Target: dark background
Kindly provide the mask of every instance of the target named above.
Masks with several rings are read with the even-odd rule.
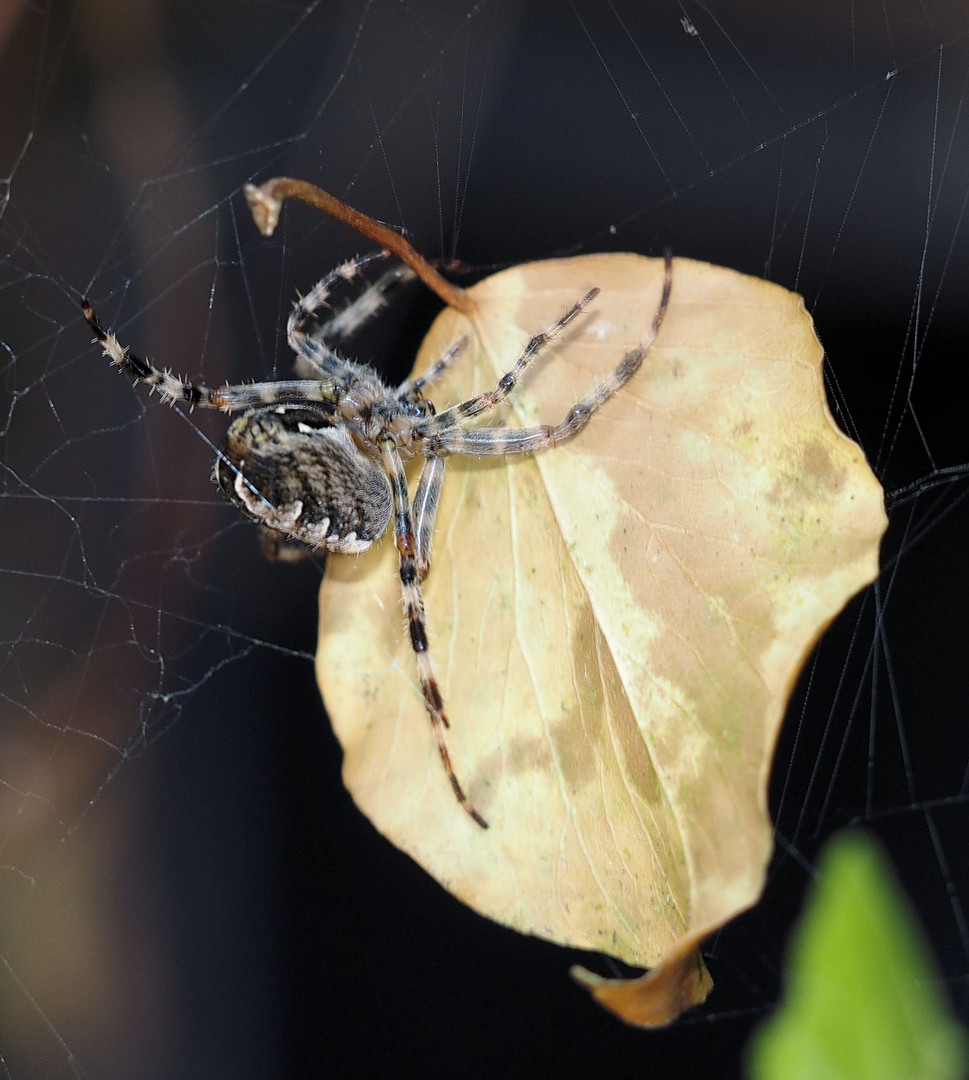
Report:
[[[780,996],[784,949],[821,843],[844,824],[861,821],[881,837],[929,932],[957,1011],[969,1019],[966,666],[967,258],[969,12],[963,4],[574,3],[323,1],[310,5],[43,0],[0,8],[0,371],[0,572],[4,597],[0,616],[0,1056],[9,1077],[187,1077],[431,1075],[739,1076],[743,1045]],[[665,1032],[638,1033],[599,1011],[565,974],[575,955],[489,924],[464,909],[373,831],[341,788],[339,750],[320,704],[312,666],[321,564],[265,564],[249,526],[217,498],[208,476],[222,418],[164,410],[100,364],[77,306],[86,293],[121,336],[161,363],[213,383],[286,374],[285,315],[294,292],[361,247],[355,235],[301,207],[288,207],[272,241],[256,235],[239,190],[278,172],[311,179],[407,233],[421,251],[486,270],[529,259],[600,250],[672,251],[766,277],[803,294],[827,349],[830,399],[842,426],[861,442],[889,492],[891,523],[879,584],[851,604],[809,663],[782,735],[771,792],[779,842],[762,903],[706,944],[715,989],[708,1003]],[[435,307],[413,292],[359,346],[390,378],[401,378]]]

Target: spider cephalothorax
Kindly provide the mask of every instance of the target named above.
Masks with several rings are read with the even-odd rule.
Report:
[[[385,290],[409,272],[397,270],[384,275],[349,306],[309,332],[307,322],[325,307],[334,284],[351,280],[381,252],[342,265],[296,303],[288,322],[288,337],[301,378],[211,389],[179,378],[130,352],[104,329],[85,300],[83,313],[108,357],[134,380],[158,389],[165,400],[241,413],[230,425],[213,474],[220,488],[244,513],[284,542],[297,542],[339,554],[365,551],[393,525],[403,603],[424,699],[450,783],[460,804],[481,827],[487,824],[465,794],[452,766],[444,735],[448,720],[431,661],[421,584],[429,571],[432,535],[448,455],[511,455],[543,450],[578,435],[599,408],[634,376],[662,322],[671,290],[672,262],[668,256],[662,293],[647,340],[624,356],[613,372],[572,407],[558,426],[465,428],[466,423],[487,413],[512,393],[529,364],[599,293],[593,288],[552,325],[534,336],[493,389],[437,412],[423,393],[453,361],[464,343],[459,341],[426,375],[389,387],[371,367],[344,360],[329,344],[348,335],[380,307]],[[411,500],[403,461],[414,456],[425,460]]]

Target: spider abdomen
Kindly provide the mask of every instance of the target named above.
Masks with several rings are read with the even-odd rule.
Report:
[[[216,463],[215,478],[225,494],[251,519],[303,543],[341,553],[357,553],[368,549],[385,531],[390,519],[393,501],[390,483],[379,464],[357,449],[346,427],[335,424],[331,416],[307,405],[283,405],[259,408],[240,417],[229,426],[222,452]]]

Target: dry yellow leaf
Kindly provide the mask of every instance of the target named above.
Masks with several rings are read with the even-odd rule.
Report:
[[[425,596],[431,647],[452,725],[448,739],[458,776],[492,828],[482,831],[458,806],[443,773],[402,622],[393,542],[357,558],[330,559],[323,590],[318,669],[327,707],[345,752],[344,782],[373,824],[464,902],[510,927],[575,947],[598,950],[652,971],[641,980],[617,981],[576,973],[601,1002],[635,1024],[664,1023],[706,995],[711,984],[697,952],[700,939],[758,900],[771,847],[766,791],[773,747],[791,689],[809,649],[848,598],[875,577],[885,520],[882,493],[859,448],[838,430],[825,403],[820,346],[800,297],[769,283],[713,266],[677,258],[667,318],[639,373],[574,442],[531,458],[450,458]],[[662,260],[610,254],[524,265],[495,275],[470,290],[476,306],[470,345],[432,395],[439,409],[495,384],[531,334],[552,322],[593,285],[602,294],[553,346],[493,424],[555,423],[647,333],[662,290]],[[468,329],[467,318],[448,309],[433,324],[415,368],[422,372]]]

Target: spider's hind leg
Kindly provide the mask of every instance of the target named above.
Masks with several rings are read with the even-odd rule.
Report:
[[[428,456],[422,469],[414,498],[413,506],[416,531],[416,561],[419,581],[423,582],[428,575],[434,527],[443,484],[446,459],[441,457]]]
[[[479,826],[488,829],[488,823],[473,806],[456,775],[447,745],[445,732],[449,725],[443,700],[432,665],[427,632],[423,599],[420,584],[421,576],[418,561],[418,538],[415,534],[411,515],[406,476],[399,452],[391,435],[379,440],[383,468],[391,482],[394,505],[394,530],[399,559],[399,574],[404,609],[425,705],[430,718],[444,768],[455,796],[462,807]]]

